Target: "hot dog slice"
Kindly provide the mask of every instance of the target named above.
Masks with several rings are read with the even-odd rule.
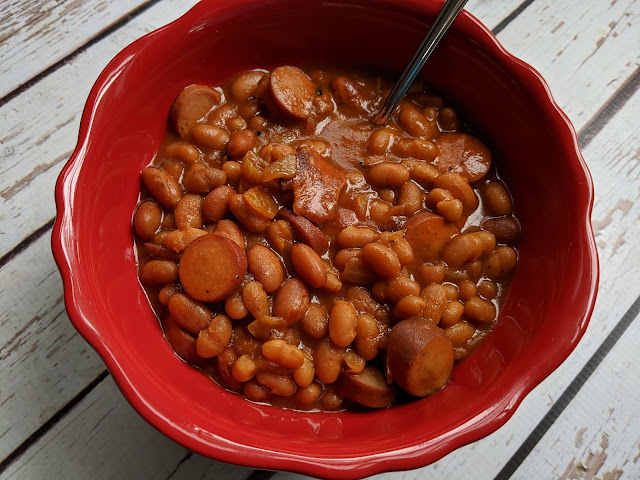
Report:
[[[296,118],[303,119],[308,118],[311,112],[313,98],[316,93],[316,87],[312,80],[299,68],[292,66],[283,66],[275,68],[271,73],[270,78],[270,91],[276,103],[283,111]]]
[[[413,395],[421,397],[429,395],[443,387],[447,382],[453,366],[454,357],[452,344],[442,330],[426,319],[415,317],[400,322],[393,327],[388,338],[387,353],[387,364],[392,377],[404,390]]]
[[[487,174],[491,166],[491,155],[489,150],[483,142],[474,136],[462,133],[447,133],[438,137],[436,141],[438,155],[434,162],[437,168],[442,172],[453,172],[459,174],[471,183],[479,180]]]
[[[192,85],[185,88],[177,98],[172,108],[170,116],[174,127],[176,131],[182,139],[187,139],[192,129],[198,121],[207,115],[211,109],[221,101],[221,96],[219,92],[210,87],[203,85]]]
[[[337,386],[338,390],[342,395],[359,404],[372,408],[384,408],[390,405],[395,400],[396,391],[394,387],[387,384],[383,373],[378,369],[372,366],[367,366],[360,374],[350,374],[343,372],[337,381]]]
[[[297,240],[310,246],[317,253],[321,255],[327,251],[329,245],[326,237],[319,228],[306,218],[300,215],[294,213],[285,208],[281,208],[277,214],[277,218],[285,220],[289,222],[292,228],[294,234]]]
[[[414,252],[415,260],[421,262],[427,262],[439,259],[440,251],[451,237],[459,233],[458,229],[454,225],[447,222],[440,216],[429,212],[424,212],[412,216],[405,224],[406,231],[405,238],[411,246]]]
[[[192,298],[204,302],[215,302],[223,300],[231,294],[241,283],[247,270],[247,260],[245,252],[237,244],[226,238],[213,234],[198,237],[185,249],[179,264],[179,275],[183,288]]]

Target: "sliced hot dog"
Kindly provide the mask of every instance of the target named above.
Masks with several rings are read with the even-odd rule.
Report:
[[[395,401],[396,391],[394,387],[387,384],[384,374],[378,369],[372,366],[367,366],[360,374],[350,374],[343,372],[338,379],[336,385],[338,390],[342,395],[359,404],[372,408],[385,408]]]
[[[406,231],[405,238],[409,243],[413,249],[415,261],[424,262],[437,260],[441,250],[449,239],[460,231],[452,224],[445,221],[441,216],[427,212],[413,215],[405,224]]]
[[[247,259],[244,250],[231,240],[214,234],[210,234],[197,238],[185,249],[179,264],[179,275],[183,288],[192,298],[204,302],[215,302],[223,300],[229,296],[241,283],[247,270]]]
[[[440,389],[447,383],[454,361],[453,346],[442,330],[426,319],[414,317],[400,322],[393,327],[388,338],[387,351],[387,364],[392,377],[404,390],[413,395],[421,397],[429,395]]]
[[[292,66],[281,66],[272,71],[270,77],[270,92],[278,107],[288,114],[296,118],[303,119],[308,118],[311,112],[312,104],[313,99],[316,93],[316,87],[312,80],[299,68]]]
[[[221,100],[221,96],[219,92],[212,88],[204,85],[192,85],[185,88],[178,96],[172,108],[170,116],[174,127],[176,131],[182,139],[187,139],[192,129],[198,121],[207,115],[213,107],[219,104]]]
[[[317,253],[321,255],[327,251],[329,245],[326,237],[319,228],[306,218],[301,215],[298,215],[285,208],[281,208],[277,214],[277,218],[285,220],[289,222],[292,228],[294,234],[297,240],[310,246]]]
[[[438,154],[434,163],[441,173],[452,172],[459,174],[471,183],[479,180],[487,174],[491,166],[491,155],[489,150],[483,142],[474,136],[462,133],[446,133],[437,138],[436,143]]]

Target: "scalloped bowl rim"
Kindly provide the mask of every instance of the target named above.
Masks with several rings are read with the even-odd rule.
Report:
[[[75,290],[72,262],[64,244],[65,234],[73,230],[70,208],[74,193],[64,188],[67,181],[77,175],[88,152],[95,112],[104,90],[109,88],[113,74],[129,62],[136,52],[153,42],[156,36],[188,24],[207,9],[207,2],[202,2],[174,21],[138,39],[118,53],[102,72],[91,90],[82,115],[77,146],[58,178],[55,190],[57,213],[52,236],[52,250],[63,280],[65,304],[70,320],[78,331],[102,357],[119,388],[138,413],[160,431],[193,451],[219,460],[255,468],[296,471],[307,474],[345,478],[370,475],[386,471],[418,468],[438,460],[459,447],[488,435],[500,427],[511,417],[526,395],[557,368],[571,353],[585,332],[594,307],[599,275],[597,252],[590,219],[593,206],[593,182],[585,162],[581,155],[575,130],[568,118],[556,103],[545,80],[535,69],[509,53],[485,26],[465,10],[455,22],[465,25],[463,30],[499,61],[508,73],[518,79],[539,98],[545,98],[545,113],[554,123],[554,129],[564,142],[572,142],[575,155],[570,160],[574,175],[582,180],[582,197],[579,228],[591,261],[590,282],[582,288],[588,289],[588,304],[583,318],[579,320],[573,341],[560,347],[562,361],[553,365],[541,364],[523,381],[515,384],[509,394],[503,395],[483,422],[459,431],[456,437],[449,437],[439,444],[432,444],[418,452],[413,448],[381,452],[367,456],[366,462],[357,462],[364,457],[349,457],[347,452],[336,464],[324,465],[319,455],[292,454],[269,450],[260,451],[237,444],[217,436],[208,443],[196,440],[175,428],[167,414],[153,409],[145,399],[145,394],[127,381],[126,369],[133,366],[120,363],[114,350],[104,340],[99,329],[89,321],[90,314],[79,310],[74,301]],[[424,13],[425,7],[418,0],[380,0],[380,4],[395,5]]]

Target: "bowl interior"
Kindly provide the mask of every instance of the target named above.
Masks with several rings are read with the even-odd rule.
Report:
[[[150,162],[161,141],[172,102],[184,86],[195,83],[218,85],[242,70],[286,64],[340,64],[399,72],[414,52],[439,6],[416,1],[350,0],[339,2],[283,0],[272,1],[201,1],[188,15],[127,48],[109,65],[96,84],[83,118],[79,145],[58,186],[58,201],[65,211],[57,220],[57,261],[62,264],[68,308],[75,325],[105,359],[118,384],[135,408],[157,428],[195,451],[226,461],[266,468],[297,470],[323,476],[365,475],[388,469],[412,468],[433,462],[454,448],[491,432],[508,419],[524,395],[566,358],[585,329],[594,302],[597,267],[590,228],[591,184],[575,145],[575,135],[536,74],[502,51],[482,26],[466,14],[458,19],[421,74],[443,94],[493,149],[498,166],[513,195],[517,215],[522,224],[519,265],[498,326],[475,353],[455,368],[447,388],[425,399],[383,411],[363,413],[302,413],[255,405],[221,389],[196,370],[179,360],[165,341],[137,279],[130,219],[138,198],[140,170]]]

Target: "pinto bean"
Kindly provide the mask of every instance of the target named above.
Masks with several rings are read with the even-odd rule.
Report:
[[[166,316],[163,322],[164,335],[174,351],[180,358],[191,364],[198,365],[202,358],[197,354],[196,345],[196,338],[192,335],[181,328],[171,316]]]
[[[244,129],[232,133],[227,145],[227,153],[231,158],[236,159],[243,157],[248,151],[253,150],[257,143],[256,133],[251,130]]]
[[[145,201],[139,205],[134,216],[134,228],[138,236],[142,239],[147,241],[152,240],[154,236],[160,227],[162,220],[162,210],[154,201]]]
[[[376,274],[384,278],[394,278],[399,274],[402,267],[397,255],[391,248],[378,243],[368,243],[363,249],[363,259]]]
[[[182,190],[180,186],[171,175],[154,167],[147,167],[142,171],[141,176],[142,182],[156,200],[163,206],[168,209],[173,210],[182,196]]]
[[[314,403],[321,396],[322,392],[322,386],[318,382],[314,382],[305,387],[298,388],[295,396],[296,400],[300,405],[304,406],[308,406]]]
[[[309,305],[309,292],[303,283],[298,278],[288,278],[282,285],[278,291],[275,298],[272,311],[275,316],[283,318],[289,326],[298,322],[303,316],[307,310]]]
[[[429,122],[420,111],[414,108],[403,108],[398,116],[398,123],[407,133],[414,137],[421,137],[429,139],[433,138],[438,132],[437,127],[434,122]]]
[[[275,291],[281,286],[284,279],[284,270],[282,265],[276,254],[270,249],[258,244],[250,248],[247,254],[248,266],[249,272],[253,274],[254,278],[261,283],[264,289],[267,293],[271,293]]]
[[[352,343],[356,336],[357,313],[352,303],[340,300],[334,304],[329,317],[329,335],[333,344],[339,347],[346,347]]]
[[[326,384],[334,383],[338,378],[342,369],[342,364],[345,352],[345,348],[335,346],[328,337],[318,344],[313,355],[316,368],[316,373],[319,380]]]
[[[352,225],[347,227],[338,234],[337,241],[341,248],[361,248],[368,244],[377,240],[379,236],[379,233],[365,227],[357,227]]]
[[[211,319],[207,327],[201,330],[198,334],[196,342],[196,347],[198,355],[204,358],[211,358],[216,356],[223,352],[230,344],[232,335],[232,327],[230,319],[224,315],[217,315]]]
[[[255,281],[246,283],[242,290],[242,299],[244,304],[250,313],[257,319],[269,315],[269,304],[266,292],[265,291],[260,283]]]
[[[147,285],[162,285],[174,283],[177,279],[177,265],[173,262],[166,260],[148,260],[140,269],[140,280]]]
[[[229,142],[230,137],[228,132],[222,128],[212,125],[202,124],[194,127],[192,131],[192,138],[194,142],[201,147],[205,147],[220,151],[224,150]]]
[[[500,216],[510,215],[513,211],[513,206],[511,198],[505,186],[500,181],[492,181],[485,185],[482,191],[483,201],[484,199],[483,207],[489,215]]]
[[[374,317],[368,314],[360,314],[357,319],[356,328],[355,349],[360,356],[366,360],[372,360],[377,356],[378,350],[378,337],[380,333],[379,327]]]
[[[228,316],[236,320],[245,318],[249,313],[243,301],[241,293],[237,291],[230,295],[225,301],[225,310]]]
[[[482,224],[482,228],[493,233],[498,243],[505,244],[514,244],[518,240],[520,233],[520,226],[516,219],[512,217],[498,217],[485,220]]]
[[[257,372],[259,367],[248,354],[243,354],[234,361],[232,368],[231,373],[234,379],[241,383],[247,382],[253,378]]]
[[[227,214],[229,206],[229,200],[235,193],[234,189],[226,185],[222,185],[211,191],[204,199],[202,207],[202,212],[205,218],[213,222],[216,222],[224,218]]]
[[[179,229],[194,228],[201,229],[203,224],[202,212],[203,206],[203,199],[200,195],[188,194],[182,197],[178,203],[174,212],[174,217],[176,225]]]
[[[187,170],[183,178],[183,184],[188,192],[199,194],[205,194],[217,187],[224,184],[227,179],[225,172],[217,168],[209,167],[202,163],[197,162],[191,165]]]
[[[265,75],[265,72],[254,70],[239,75],[233,82],[230,89],[231,96],[237,101],[246,101],[252,97],[259,83]]]
[[[355,81],[343,76],[337,76],[331,83],[331,87],[336,101],[339,105],[343,104],[362,109],[363,107],[364,94],[359,86]]]
[[[290,369],[295,369],[299,368],[303,365],[305,358],[302,350],[293,345],[288,344],[283,340],[277,339],[275,340],[269,340],[262,345],[262,354],[266,359],[283,367]]]
[[[196,147],[190,144],[186,143],[175,143],[168,146],[166,150],[167,155],[175,159],[180,161],[186,165],[190,165],[196,162],[200,157],[200,153]]]
[[[314,339],[319,340],[326,336],[329,331],[329,319],[327,311],[323,305],[316,303],[311,303],[308,308],[308,309],[300,321],[300,327],[302,331]]]
[[[223,219],[218,222],[214,231],[216,235],[229,239],[237,245],[244,250],[246,243],[245,237],[241,230],[236,223],[231,220]]]
[[[327,270],[321,258],[312,248],[305,244],[295,244],[291,250],[291,259],[295,270],[298,275],[313,288],[319,288],[325,285],[327,280]]]
[[[474,297],[465,302],[464,311],[465,317],[478,323],[490,323],[496,318],[496,308],[491,302],[478,297]]]
[[[170,297],[168,304],[168,308],[171,315],[180,327],[194,334],[196,334],[207,326],[212,316],[211,311],[202,303],[196,301],[183,293],[176,293]]]
[[[388,188],[395,188],[400,186],[407,182],[410,177],[408,169],[404,165],[385,162],[372,166],[368,173],[368,179],[370,183],[379,187]]]
[[[445,189],[451,193],[456,198],[462,202],[463,206],[463,212],[469,214],[474,211],[475,211],[479,204],[479,201],[475,193],[465,178],[458,174],[453,172],[446,172],[438,176],[434,181],[434,186],[440,188]]]

